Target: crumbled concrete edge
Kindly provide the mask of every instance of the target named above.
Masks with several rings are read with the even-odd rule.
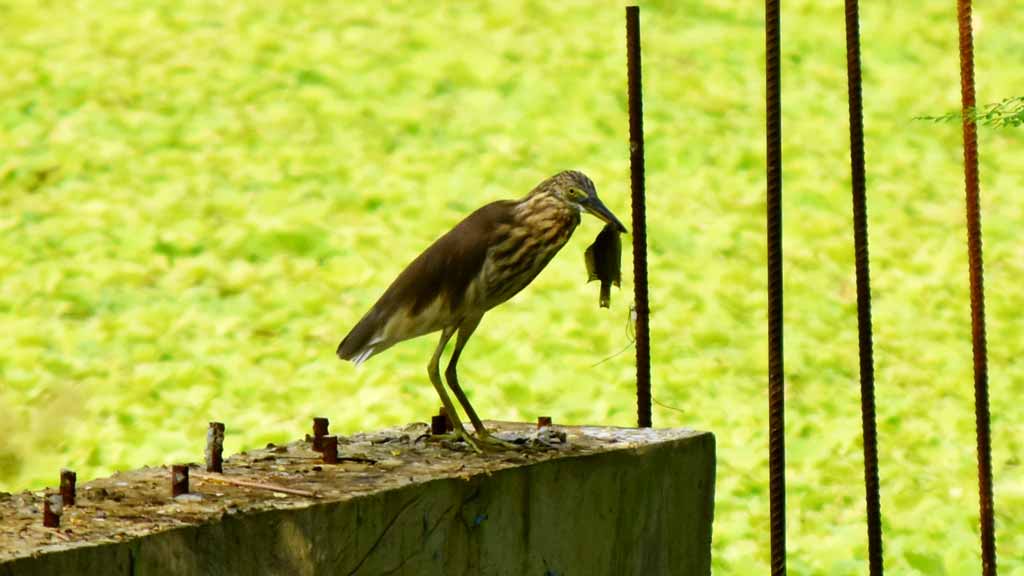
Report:
[[[0,564],[0,576],[44,574],[333,574],[709,574],[714,495],[715,443],[711,433],[583,427],[577,433],[594,438],[617,437],[614,448],[576,454],[558,454],[554,458],[465,475],[449,475],[340,500],[296,502],[296,506],[224,514],[200,524],[173,528],[122,542],[74,547]]]

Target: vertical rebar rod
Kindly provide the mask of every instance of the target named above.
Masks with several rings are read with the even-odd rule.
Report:
[[[858,323],[865,494],[866,502],[869,568],[871,576],[882,576],[883,570],[882,536],[875,405],[869,247],[866,199],[866,186],[862,94],[862,78],[859,29],[859,0],[845,0],[849,117],[853,215]]]
[[[970,290],[977,446],[982,564],[984,576],[996,576],[996,550],[992,482],[990,426],[987,367],[987,349],[984,306],[984,291],[977,130],[974,114],[976,105],[975,97],[974,60],[971,0],[958,0],[959,48],[961,71],[962,120]]]
[[[638,427],[652,427],[651,411],[650,353],[649,342],[649,317],[645,196],[644,149],[641,70],[641,50],[638,6],[626,6],[628,99],[630,143],[630,160],[632,212],[634,279],[634,297],[636,337],[637,403]]]
[[[782,208],[781,200],[782,190],[780,44],[780,0],[766,0],[766,134],[768,309],[769,389],[769,470],[770,494],[771,572],[773,576],[786,575],[785,472],[783,332]]]

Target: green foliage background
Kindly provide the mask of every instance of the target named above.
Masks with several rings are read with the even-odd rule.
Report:
[[[0,13],[0,489],[52,486],[62,465],[86,478],[132,467],[200,459],[207,420],[227,422],[229,452],[300,436],[313,414],[329,416],[340,433],[425,419],[438,403],[423,373],[434,338],[404,343],[357,370],[333,357],[334,346],[407,261],[470,210],[492,199],[521,196],[542,178],[569,166],[591,174],[609,207],[628,220],[628,166],[623,9],[615,2],[404,3],[392,6],[273,0],[261,2],[3,1]],[[713,430],[719,447],[714,563],[719,574],[764,573],[768,554],[764,201],[763,12],[758,2],[686,0],[643,3],[654,388],[656,399],[681,411],[655,407],[655,424]],[[911,120],[959,106],[954,1],[866,2],[862,10],[882,492],[887,565],[899,574],[979,573],[972,381],[959,126]],[[866,569],[849,178],[842,3],[796,0],[783,5],[787,417],[790,563],[794,574],[862,574]],[[632,354],[594,364],[625,346],[631,283],[614,293],[611,311],[597,308],[597,285],[584,285],[583,251],[600,227],[590,219],[532,287],[484,319],[461,366],[478,411],[493,419],[531,419],[544,412],[562,423],[633,423]],[[1024,574],[1024,474],[1021,470],[1024,381],[1020,281],[1024,266],[1023,131],[982,130],[981,145],[997,517],[1002,574]],[[1024,81],[1020,27],[1024,5],[998,0],[975,8],[979,102],[1016,94]]]

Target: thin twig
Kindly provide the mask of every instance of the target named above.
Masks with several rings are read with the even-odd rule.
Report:
[[[314,492],[281,486],[280,485],[244,480],[225,476],[209,475],[192,472],[191,477],[196,480],[219,483],[283,493],[313,498],[320,498],[319,494]]]
[[[34,525],[30,525],[26,527],[37,532],[43,533],[50,534],[64,541],[70,542],[72,539],[67,535],[62,532],[60,528],[50,528]]]
[[[313,462],[322,462],[322,457],[318,454],[309,456],[282,454],[277,454],[273,455],[263,456],[252,460],[255,462],[263,462],[282,459],[285,460],[293,460]],[[349,462],[370,464],[374,464],[378,461],[371,458],[355,456],[338,456],[338,462]]]

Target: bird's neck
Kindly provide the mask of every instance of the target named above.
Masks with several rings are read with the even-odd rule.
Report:
[[[567,228],[571,231],[580,223],[580,213],[579,209],[567,203],[551,192],[541,191],[529,195],[517,204],[514,211],[515,219],[522,223],[531,225],[536,228],[553,227]]]

